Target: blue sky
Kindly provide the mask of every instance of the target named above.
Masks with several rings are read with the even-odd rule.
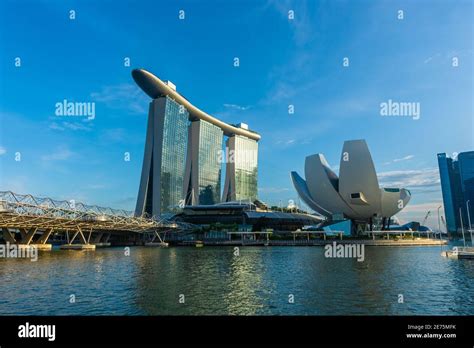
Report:
[[[131,69],[141,67],[175,83],[179,91],[198,107],[229,123],[244,122],[261,134],[259,166],[259,197],[273,205],[297,198],[288,174],[292,170],[303,172],[305,156],[322,152],[336,171],[343,142],[352,139],[367,139],[382,186],[402,186],[412,190],[412,201],[400,216],[403,220],[422,219],[428,209],[435,210],[441,201],[436,154],[473,150],[473,1],[223,1],[6,1],[0,3],[0,175],[0,189],[128,209],[134,209],[144,148],[148,98],[131,80]],[[63,100],[96,103],[96,119],[55,116],[55,104]],[[389,100],[420,103],[420,119],[380,116],[380,104]],[[124,161],[124,152],[131,153],[131,162]],[[179,10],[185,10],[185,20],[178,19]],[[130,57],[131,67],[124,66],[125,57]],[[343,67],[343,57],[349,58],[349,67]],[[289,104],[294,105],[295,114],[288,114]],[[75,20],[69,19],[70,9],[76,12]],[[240,59],[240,67],[233,66],[235,56]],[[293,10],[295,18],[288,20],[288,10]],[[21,67],[14,66],[16,57],[21,58]],[[21,161],[15,161],[15,152],[21,152]],[[403,10],[404,19],[397,19],[399,10]],[[459,65],[453,68],[453,58],[457,58]]]

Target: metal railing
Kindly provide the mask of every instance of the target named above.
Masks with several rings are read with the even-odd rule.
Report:
[[[31,228],[60,230],[77,229],[87,230],[118,231],[148,232],[165,229],[178,231],[191,229],[194,225],[153,217],[135,217],[133,212],[120,209],[115,209],[93,205],[88,205],[78,202],[37,197],[28,194],[24,195],[15,193],[11,191],[0,191],[0,227],[13,228]]]

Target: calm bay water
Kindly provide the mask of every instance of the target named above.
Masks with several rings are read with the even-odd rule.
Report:
[[[358,262],[354,259],[326,259],[322,247],[240,247],[240,256],[234,256],[232,247],[173,247],[165,249],[141,247],[131,247],[131,256],[125,256],[123,248],[98,249],[94,252],[64,251],[41,252],[37,262],[20,259],[0,259],[0,315],[265,315],[410,315],[437,315],[474,314],[474,260],[450,260],[440,256],[441,247],[365,247],[365,262]],[[398,294],[404,294],[404,304],[398,304]],[[185,304],[178,303],[180,293],[184,294]],[[294,304],[288,303],[289,294],[294,295]],[[75,295],[76,303],[70,303],[71,294]]]

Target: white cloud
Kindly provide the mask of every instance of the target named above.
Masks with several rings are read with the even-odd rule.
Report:
[[[62,131],[66,129],[65,128],[61,126],[57,123],[56,122],[52,122],[49,126],[50,129]]]
[[[5,147],[1,146],[0,147],[0,155],[2,155],[6,154],[7,151]]]
[[[103,132],[102,139],[107,141],[110,142],[120,142],[125,140],[127,135],[127,131],[125,129],[121,128],[110,128],[112,129],[107,129]]]
[[[394,159],[393,162],[397,162],[409,160],[415,157],[413,156],[415,155],[408,155],[406,156],[398,159]]]
[[[47,155],[44,155],[40,158],[44,161],[59,161],[66,160],[70,158],[75,154],[67,148],[63,147],[61,147],[57,149],[57,151]]]
[[[279,145],[282,148],[284,148],[296,145],[299,143],[295,140],[297,139],[280,139],[276,141],[275,140],[275,145]]]
[[[302,46],[316,37],[318,33],[315,32],[313,24],[314,19],[321,15],[312,9],[309,9],[306,2],[294,2],[290,0],[271,0],[267,3],[276,10],[281,15],[287,19],[289,10],[294,10],[294,19],[290,23],[290,27],[293,33],[293,37],[296,43],[300,46]]]
[[[392,163],[395,163],[409,160],[414,158],[416,156],[412,155],[407,155],[407,156],[400,158],[394,159],[390,161],[384,163],[384,165],[388,165]]]
[[[434,54],[434,55],[427,58],[422,62],[425,64],[426,64],[430,62],[434,59],[441,56],[441,54],[439,53],[438,53]]]
[[[273,187],[262,187],[257,190],[262,193],[280,193],[289,191],[289,188]]]
[[[235,104],[223,104],[224,107],[230,109],[241,111],[249,110],[250,106],[242,106]]]
[[[83,123],[77,122],[63,122],[59,123],[55,122],[52,122],[49,126],[49,128],[54,130],[63,131],[67,129],[70,130],[77,131],[75,130],[85,131],[89,131],[93,128]]]
[[[91,93],[91,98],[97,102],[105,104],[108,108],[115,109],[125,110],[133,114],[147,114],[149,99],[138,87],[132,84],[120,84],[118,85],[104,86],[100,92],[95,92]]]
[[[412,221],[416,221],[422,223],[429,210],[431,212],[426,221],[425,225],[428,226],[434,230],[438,230],[438,207],[441,206],[440,211],[440,216],[444,216],[444,210],[442,202],[438,201],[425,203],[417,204],[408,204],[402,211],[397,214],[401,224],[403,224]],[[441,229],[444,230],[444,227],[441,221]]]
[[[213,115],[223,121],[231,124],[238,123],[242,121],[242,116],[238,116],[243,113],[246,114],[245,119],[248,115],[245,113],[252,107],[250,106],[243,106],[235,104],[224,103],[220,109],[214,110],[208,110],[211,115]]]
[[[427,213],[428,211],[432,211],[434,210],[436,211],[439,206],[443,206],[442,202],[431,202],[416,204],[409,204],[401,211],[404,213],[420,213],[418,212]]]
[[[439,172],[437,168],[425,168],[427,169],[415,170],[403,170],[382,172],[378,174],[378,178],[381,186],[386,187],[414,188],[426,187],[439,186],[440,180],[439,176]]]

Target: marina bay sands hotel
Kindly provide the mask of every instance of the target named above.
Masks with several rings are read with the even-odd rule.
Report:
[[[197,108],[178,92],[175,85],[168,81],[163,81],[148,71],[141,69],[134,69],[131,75],[140,88],[152,99],[149,105],[148,121],[143,164],[135,215],[140,216],[145,214],[156,217],[168,213],[172,213],[186,205],[210,205],[222,202],[239,201],[254,201],[257,197],[258,149],[259,134],[248,129],[246,124],[231,125],[221,121]],[[221,194],[221,174],[224,161],[225,163],[225,177],[223,190]],[[226,138],[224,151],[224,136]]]

